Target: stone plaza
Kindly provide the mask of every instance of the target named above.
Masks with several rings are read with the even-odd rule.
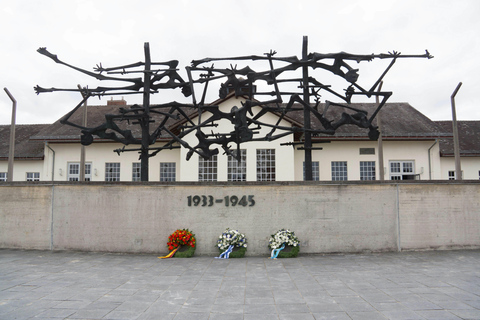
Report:
[[[266,256],[222,260],[200,255],[189,259],[158,259],[156,255],[132,254],[94,253],[70,251],[43,251],[0,249],[0,319],[233,319],[367,319],[480,319],[480,250],[432,251],[342,254],[300,254],[298,258],[273,260]]]

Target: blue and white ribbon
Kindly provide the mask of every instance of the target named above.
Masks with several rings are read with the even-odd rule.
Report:
[[[221,253],[219,257],[214,257],[217,259],[228,259],[230,254],[231,253],[233,249],[233,245],[230,245],[225,251]]]
[[[276,249],[272,249],[271,254],[271,259],[277,259],[279,252],[285,248],[285,242],[280,248]]]

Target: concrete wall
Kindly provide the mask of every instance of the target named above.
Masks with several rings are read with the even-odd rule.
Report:
[[[400,185],[399,190],[400,233],[402,249],[432,249],[454,247],[480,246],[480,186],[478,182],[472,185],[458,184],[410,185]]]
[[[50,249],[52,218],[53,190],[51,186],[27,186],[20,184],[11,186],[0,186],[0,248]]]
[[[249,245],[247,255],[268,255],[267,241],[270,235],[283,227],[295,231],[300,240],[302,253],[385,251],[404,249],[421,249],[467,247],[480,247],[480,183],[476,181],[444,183],[379,183],[274,183],[270,184],[250,183],[237,184],[217,183],[208,184],[190,183],[161,184],[103,183],[3,183],[0,187],[0,248],[13,248],[121,252],[166,253],[167,237],[178,228],[190,228],[197,236],[197,255],[216,255],[215,241],[226,227],[234,228],[246,234]],[[245,196],[253,196],[254,205],[225,205],[225,197]],[[189,204],[187,199],[197,195],[206,197],[205,206]]]

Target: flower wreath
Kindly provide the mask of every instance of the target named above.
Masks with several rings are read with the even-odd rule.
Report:
[[[194,254],[196,246],[196,240],[195,236],[192,232],[187,229],[178,229],[170,235],[168,239],[167,246],[170,251],[176,250],[175,257],[181,258],[184,257],[190,257]],[[183,249],[179,248],[183,247]]]
[[[221,253],[225,253],[227,249],[229,251],[227,257],[234,258],[238,258],[243,257],[246,251],[247,247],[247,240],[244,234],[240,233],[238,230],[234,230],[227,228],[219,237],[217,241],[217,246]],[[235,251],[231,251],[235,248],[239,248]]]
[[[298,255],[300,242],[294,232],[287,229],[281,229],[271,236],[269,240],[269,247],[272,251],[271,257],[275,258],[278,256],[280,258],[286,258],[295,257]],[[284,251],[285,246],[291,246]]]

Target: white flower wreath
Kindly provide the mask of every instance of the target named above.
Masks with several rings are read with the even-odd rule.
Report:
[[[240,247],[246,248],[247,246],[247,240],[244,234],[239,233],[238,230],[232,230],[228,228],[219,236],[219,238],[217,241],[217,246],[221,251],[226,250],[231,244],[232,246],[242,248]]]
[[[269,248],[272,249],[276,249],[280,248],[283,244],[293,246],[295,247],[299,245],[300,242],[296,236],[294,232],[287,229],[281,229],[271,236],[269,240]]]

